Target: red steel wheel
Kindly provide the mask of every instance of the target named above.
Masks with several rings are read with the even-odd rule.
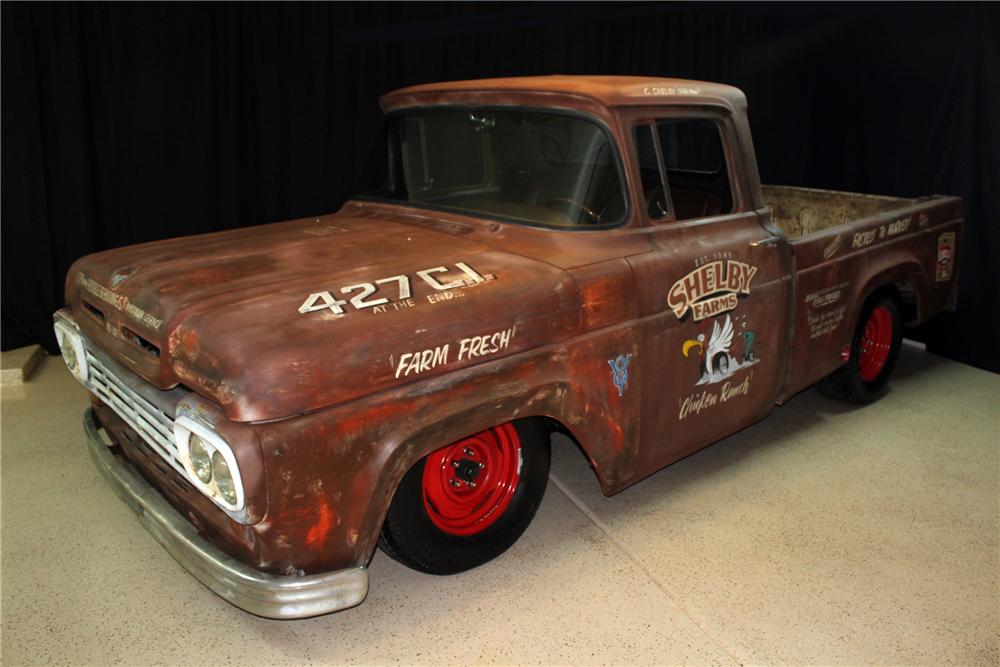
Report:
[[[445,533],[457,536],[471,536],[486,530],[502,516],[509,506],[518,488],[521,470],[521,441],[517,430],[509,423],[488,430],[433,452],[428,456],[423,470],[422,485],[423,504],[428,517],[435,526]]]
[[[513,545],[529,525],[544,496],[550,465],[550,431],[543,419],[529,418],[497,426],[432,452],[411,466],[398,485],[388,509],[379,539],[379,547],[398,562],[422,572],[443,575],[466,571],[494,559]]]
[[[892,315],[886,305],[878,305],[870,314],[865,324],[860,343],[858,366],[859,375],[863,381],[870,382],[879,376],[885,365],[893,344],[894,336]]]
[[[860,405],[870,404],[884,396],[888,389],[888,382],[899,356],[901,347],[903,328],[900,304],[896,290],[884,289],[869,297],[858,316],[848,353],[844,355],[844,364],[816,386],[820,392],[829,397]]]

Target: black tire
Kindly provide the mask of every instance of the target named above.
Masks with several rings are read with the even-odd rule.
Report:
[[[902,323],[900,303],[895,295],[875,294],[864,306],[859,317],[852,340],[849,359],[847,363],[817,385],[817,389],[823,394],[828,397],[861,405],[869,404],[882,398],[888,390],[888,381],[896,364],[900,352],[902,340]],[[862,372],[862,343],[865,337],[866,327],[873,313],[883,307],[888,313],[892,328],[888,353],[876,376],[865,379]]]
[[[429,460],[449,448],[444,448],[423,458],[408,471],[397,489],[389,508],[379,541],[379,547],[393,559],[415,570],[436,575],[455,574],[481,565],[499,556],[517,541],[531,522],[544,496],[550,464],[550,439],[548,431],[536,420],[527,420],[501,426],[473,437],[489,434],[499,429],[513,428],[519,440],[520,462],[516,485],[506,507],[484,522],[487,527],[472,534],[458,534],[441,529],[430,516],[425,496],[425,467]]]

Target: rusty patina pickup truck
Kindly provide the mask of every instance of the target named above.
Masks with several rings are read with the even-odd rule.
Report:
[[[881,397],[899,352],[902,327],[932,317],[954,299],[962,201],[944,196],[909,199],[760,185],[743,95],[735,88],[712,83],[650,78],[554,76],[421,85],[384,96],[385,125],[358,194],[334,215],[157,242],[97,253],[76,261],[66,278],[66,307],[54,316],[65,363],[92,395],[84,421],[94,462],[160,543],[203,584],[244,610],[274,618],[306,617],[357,605],[368,592],[367,566],[377,546],[409,567],[435,574],[456,573],[495,558],[515,542],[529,524],[546,488],[552,432],[569,434],[589,460],[605,494],[611,494],[763,417],[793,394],[820,381],[831,393],[862,404]]]

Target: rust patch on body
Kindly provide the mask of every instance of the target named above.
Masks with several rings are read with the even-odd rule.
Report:
[[[318,517],[316,522],[309,530],[306,535],[305,540],[306,544],[314,548],[319,548],[325,543],[330,531],[334,526],[334,515],[330,508],[324,500],[321,500],[318,509]]]

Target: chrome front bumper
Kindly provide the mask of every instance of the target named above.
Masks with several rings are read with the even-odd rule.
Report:
[[[311,617],[355,606],[365,599],[368,588],[368,572],[363,566],[323,574],[299,576],[281,576],[260,572],[230,557],[201,537],[192,525],[125,461],[111,452],[100,436],[92,407],[84,413],[84,427],[88,437],[89,453],[96,466],[115,491],[136,514],[140,521],[170,555],[204,585],[234,605],[252,614],[275,619],[287,619]]]

